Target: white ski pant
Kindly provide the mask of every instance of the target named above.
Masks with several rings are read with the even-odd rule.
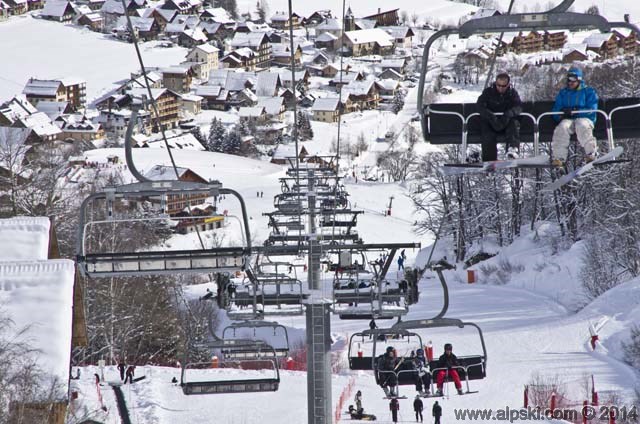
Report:
[[[576,118],[575,120],[569,119],[563,119],[555,128],[552,139],[552,157],[555,159],[567,160],[569,144],[571,135],[575,133],[579,142],[584,149],[586,154],[590,154],[595,152],[597,148],[597,141],[593,134],[594,123],[589,119],[585,118]]]

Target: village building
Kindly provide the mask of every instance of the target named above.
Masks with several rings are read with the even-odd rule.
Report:
[[[43,80],[30,78],[23,91],[27,98],[34,106],[41,100],[54,101],[67,101],[77,110],[84,107],[86,102],[86,82],[81,80],[72,78],[66,78],[58,80]]]
[[[344,33],[342,53],[347,55],[356,56],[361,56],[374,54],[377,55],[387,55],[392,53],[394,47],[393,38],[383,30],[374,27],[374,29],[350,31]]]
[[[293,12],[290,20],[287,12],[276,12],[270,19],[271,23],[271,27],[278,30],[288,30],[292,27],[294,30],[300,28],[302,23],[302,17],[294,12]]]
[[[237,32],[230,42],[230,46],[235,50],[243,48],[250,48],[256,55],[256,61],[255,66],[261,68],[266,68],[270,67],[272,58],[271,51],[271,44],[266,34],[261,32],[241,33]]]

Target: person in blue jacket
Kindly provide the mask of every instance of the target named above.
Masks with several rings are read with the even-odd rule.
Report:
[[[597,156],[597,140],[593,135],[593,131],[596,120],[596,112],[578,112],[598,109],[598,97],[595,89],[586,85],[583,80],[583,74],[581,70],[575,67],[571,67],[567,74],[566,87],[560,90],[557,96],[552,111],[557,112],[563,112],[563,115],[552,115],[558,124],[554,131],[552,139],[552,166],[561,167],[567,159],[570,140],[571,135],[575,133],[586,154],[585,162],[592,162]]]

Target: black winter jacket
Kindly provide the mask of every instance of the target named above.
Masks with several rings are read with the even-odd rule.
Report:
[[[450,369],[451,368],[459,365],[458,360],[455,354],[452,353],[449,357],[445,354],[447,353],[443,354],[439,357],[437,368],[446,368]]]
[[[485,88],[477,101],[480,115],[486,118],[492,113],[501,112],[506,114],[508,118],[520,115],[522,112],[522,103],[518,92],[511,86],[506,90],[504,94],[499,93],[494,83],[489,87]]]

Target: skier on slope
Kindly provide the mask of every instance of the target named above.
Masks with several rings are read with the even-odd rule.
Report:
[[[435,401],[435,402],[432,409],[432,414],[435,420],[434,419],[434,424],[440,424],[440,418],[442,414],[442,409],[440,405],[439,406],[438,401]]]
[[[398,418],[399,402],[397,398],[393,398],[390,402],[390,406],[389,407],[391,411],[392,415],[392,420],[395,424],[396,423],[398,422]]]
[[[422,412],[424,407],[422,400],[421,400],[419,395],[416,395],[413,405],[415,413],[416,418],[416,422],[423,422],[423,416]]]

